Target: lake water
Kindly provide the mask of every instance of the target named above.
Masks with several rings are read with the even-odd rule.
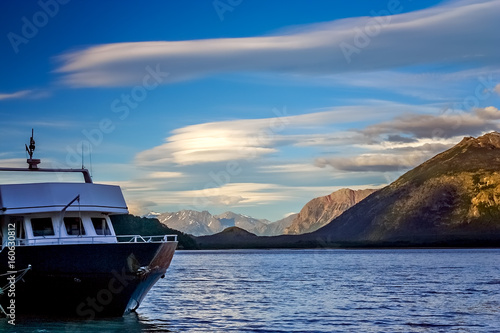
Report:
[[[7,324],[6,319],[0,319],[0,331],[11,332],[249,332],[500,332],[500,249],[428,249],[422,250],[252,250],[230,251],[177,251],[165,278],[154,287],[137,312],[120,318],[85,321],[63,319],[18,317],[16,327]]]

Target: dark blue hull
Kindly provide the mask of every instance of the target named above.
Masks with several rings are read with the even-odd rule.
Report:
[[[75,316],[91,319],[95,317],[120,316],[137,308],[153,285],[164,275],[173,256],[177,243],[132,243],[86,244],[34,246],[16,247],[15,270],[21,270],[31,265],[31,268],[22,279],[15,284],[14,294],[7,292],[0,296],[0,303],[7,312],[10,304],[14,300],[16,314],[39,314]],[[7,273],[7,247],[0,254],[0,274]],[[0,286],[8,285],[7,276],[1,276]]]

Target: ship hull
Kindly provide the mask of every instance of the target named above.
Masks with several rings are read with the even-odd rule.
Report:
[[[74,316],[89,319],[99,317],[120,316],[137,308],[153,285],[165,274],[174,254],[177,242],[164,242],[162,243],[121,243],[99,244],[77,244],[16,247],[15,252],[15,269],[20,270],[31,267],[12,289],[7,289],[0,297],[0,305],[9,313],[8,308],[15,304],[15,314],[38,314]],[[9,273],[8,265],[7,247],[0,254],[0,273]],[[8,275],[0,277],[0,286],[8,285]]]

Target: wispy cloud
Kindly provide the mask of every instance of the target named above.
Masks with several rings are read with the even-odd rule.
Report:
[[[357,144],[366,151],[356,154],[350,154],[340,157],[323,157],[315,159],[315,165],[321,168],[328,166],[340,171],[363,172],[372,171],[379,172],[404,171],[410,169],[459,142],[463,136],[478,136],[490,131],[498,131],[500,127],[500,110],[492,106],[484,108],[477,108],[469,112],[461,112],[457,114],[440,114],[436,115],[422,114],[406,114],[385,122],[377,123],[355,131],[363,134],[367,138],[364,144]]]
[[[422,163],[433,156],[451,147],[454,144],[424,144],[419,146],[383,150],[378,152],[368,153],[364,153],[357,156],[345,157],[317,158],[315,162],[316,166],[322,168],[330,166],[337,170],[355,172],[366,172],[370,171],[379,172],[388,172],[397,171],[402,172],[412,168]]]
[[[17,99],[25,97],[31,93],[31,90],[21,90],[23,91],[19,91],[12,93],[0,93],[0,100]]]
[[[20,166],[24,166],[26,164],[26,160],[25,159],[13,158],[2,158],[4,159],[0,159],[0,164],[2,167],[6,167],[19,168]],[[0,157],[8,155],[10,153],[2,153],[1,152]]]
[[[180,172],[164,171],[155,171],[157,172],[153,172],[149,173],[147,177],[149,178],[156,179],[164,179],[177,178],[185,176],[184,174]]]
[[[41,99],[46,98],[51,96],[51,92],[49,90],[37,89],[33,89],[31,90],[23,90],[11,93],[0,93],[0,101],[2,100],[15,99]]]
[[[382,71],[360,72],[327,75],[310,79],[305,82],[338,87],[368,88],[366,89],[384,90],[389,92],[433,102],[448,103],[454,102],[458,104],[464,101],[464,97],[471,95],[482,100],[486,99],[495,88],[496,83],[495,79],[500,76],[500,67],[487,67],[461,70],[454,68],[442,71],[432,66],[412,68],[402,71],[386,70]],[[478,93],[474,90],[478,86],[486,90]],[[500,84],[496,89],[500,92]],[[300,79],[304,81],[303,75]]]
[[[378,21],[371,17],[351,18],[303,27],[290,33],[270,36],[182,41],[135,42],[100,45],[61,55],[58,59],[61,65],[55,71],[61,74],[64,82],[74,86],[113,86],[141,84],[144,77],[144,70],[147,66],[156,65],[164,71],[168,71],[169,76],[164,83],[201,77],[215,73],[234,72],[277,72],[307,74],[321,74],[379,70],[399,68],[407,66],[445,63],[472,66],[498,66],[500,36],[496,33],[500,8],[500,1],[494,0],[478,1],[471,0],[453,2],[419,11],[380,18],[388,24],[377,23],[380,32],[361,45],[355,46],[360,31],[375,25]],[[341,45],[351,44],[359,50],[347,59]]]
[[[449,138],[464,135],[479,135],[485,132],[499,129],[499,124],[493,120],[500,119],[500,111],[496,108],[491,106],[489,107],[476,109],[471,112],[460,112],[453,114],[430,115],[426,114],[407,114],[397,117],[390,121],[371,125],[359,131],[370,137],[385,137],[394,140],[395,136],[404,134],[409,136],[405,138]]]
[[[259,169],[261,172],[268,173],[291,173],[293,174],[297,173],[304,174],[316,171],[316,167],[312,164],[302,163],[298,164],[291,163],[289,164],[282,164],[270,165],[260,166]]]

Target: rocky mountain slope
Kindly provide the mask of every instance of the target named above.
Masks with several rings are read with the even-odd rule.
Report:
[[[208,211],[204,211],[200,212],[192,210],[183,210],[176,212],[168,212],[155,216],[159,221],[170,228],[189,234],[195,235],[196,236],[212,234],[219,232],[224,229],[220,221],[212,216]]]
[[[312,232],[324,226],[348,209],[356,204],[377,190],[373,190],[375,189],[353,190],[345,188],[334,192],[326,196],[315,198],[308,202],[292,222],[290,226],[284,230],[284,234],[300,234]]]
[[[393,183],[371,195],[324,227],[315,232],[313,236],[321,238],[327,244],[338,242],[401,242],[411,244],[425,244],[455,242],[488,242],[500,239],[500,133],[495,132],[476,138],[468,137],[452,148],[436,156],[403,175]]]
[[[286,232],[285,231],[292,223],[298,215],[298,213],[293,213],[295,214],[291,214],[284,218],[280,220],[268,224],[265,232],[263,236],[271,236],[282,235]]]

